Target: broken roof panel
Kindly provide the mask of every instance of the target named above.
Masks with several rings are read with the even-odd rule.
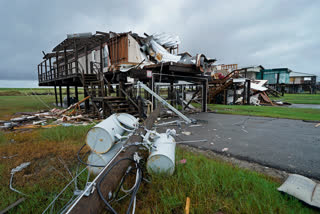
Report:
[[[166,48],[170,48],[175,47],[182,42],[181,41],[179,37],[179,36],[167,33],[156,33],[152,35],[151,35],[155,41]]]

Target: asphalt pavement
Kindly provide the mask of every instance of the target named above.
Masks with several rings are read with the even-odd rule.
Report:
[[[315,128],[316,123],[304,122],[300,120],[280,119],[272,118],[210,113],[199,113],[190,115],[190,117],[199,120],[197,125],[191,125],[182,126],[181,130],[177,126],[165,127],[166,128],[175,128],[178,134],[177,141],[186,140],[184,141],[207,139],[207,142],[189,142],[188,145],[202,149],[207,149],[233,156],[237,158],[255,162],[267,166],[293,173],[296,173],[310,177],[320,179],[320,127]]]

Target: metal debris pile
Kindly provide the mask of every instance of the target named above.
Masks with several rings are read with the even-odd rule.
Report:
[[[169,62],[184,64],[196,65],[197,68],[203,72],[210,70],[212,65],[216,60],[208,58],[203,54],[199,54],[192,56],[187,52],[178,54],[178,47],[181,42],[180,38],[176,35],[171,34],[167,33],[155,33],[151,35],[146,34],[145,32],[143,36],[133,33],[119,33],[109,32],[111,40],[122,35],[128,35],[129,40],[133,43],[133,47],[131,53],[134,53],[134,58],[138,60],[139,65],[133,64],[123,63],[112,65],[107,69],[110,71],[114,71],[119,70],[125,72],[133,68],[142,68],[147,65],[157,64]],[[112,50],[114,45],[111,41],[110,49]]]

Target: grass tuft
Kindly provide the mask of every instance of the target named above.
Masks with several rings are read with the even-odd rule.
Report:
[[[84,142],[84,139],[88,130],[94,125],[90,125],[86,126],[74,126],[66,127],[60,126],[52,128],[47,129],[43,129],[39,131],[40,138],[41,140],[58,142],[67,141]]]

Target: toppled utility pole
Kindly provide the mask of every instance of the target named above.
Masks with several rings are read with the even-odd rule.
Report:
[[[82,197],[67,213],[100,213],[105,209],[105,205],[99,196],[98,192],[95,190],[92,194],[87,197]],[[120,182],[121,179],[125,173],[128,167],[131,162],[128,160],[123,160],[112,169],[112,176],[109,176],[108,179],[104,179],[101,184],[101,192],[105,198],[109,198],[108,196],[109,192],[114,192]],[[132,157],[134,153],[138,151],[139,146],[130,146],[124,152],[119,154],[114,160],[111,164],[116,162],[121,159],[127,157]],[[160,113],[160,107],[158,107],[145,121],[144,125],[148,130],[151,129],[155,121]],[[128,143],[142,142],[143,138],[139,135],[133,135],[128,139]],[[141,133],[144,135],[146,132],[144,128],[139,128],[136,133]],[[102,176],[99,177],[96,183],[100,181]],[[107,171],[110,167],[110,166],[103,171]]]

